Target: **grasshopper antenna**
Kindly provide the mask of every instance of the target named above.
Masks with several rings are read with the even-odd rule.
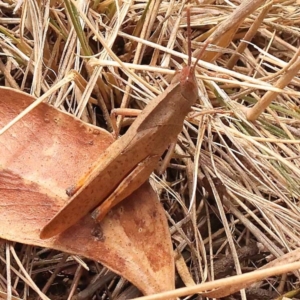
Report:
[[[190,5],[188,5],[187,10],[187,29],[188,45],[188,66],[191,66],[192,58],[191,41],[191,27],[190,22],[191,24],[190,11]]]
[[[210,43],[210,39],[208,39],[204,44],[202,48],[196,58],[195,64],[193,65],[192,70],[194,72],[197,65],[199,61],[203,55],[206,49]]]
[[[188,46],[188,66],[191,66],[192,62],[192,56],[191,37],[191,18],[190,5],[188,5],[187,8],[187,28]],[[208,39],[204,44],[202,48],[196,58],[195,64],[193,65],[191,69],[191,73],[194,73],[199,60],[200,60],[209,44],[210,44],[210,39]]]

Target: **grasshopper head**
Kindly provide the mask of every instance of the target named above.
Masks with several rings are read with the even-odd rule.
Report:
[[[193,104],[197,101],[198,97],[198,89],[194,68],[189,66],[186,66],[181,70],[180,75],[180,79],[181,93],[184,98],[189,102],[191,106]]]

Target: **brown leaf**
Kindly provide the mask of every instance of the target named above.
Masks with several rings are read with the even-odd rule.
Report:
[[[113,140],[112,136],[105,131],[93,126],[83,123],[72,116],[61,112],[43,103],[14,125],[0,137],[0,142],[2,150],[0,160],[0,238],[38,246],[48,247],[83,256],[98,261],[135,284],[143,293],[150,294],[174,288],[174,263],[170,235],[165,215],[155,193],[148,182],[119,205],[115,207],[98,226],[89,215],[60,235],[48,240],[39,239],[40,230],[61,208],[68,199],[65,189],[73,184],[86,172],[98,156]],[[33,98],[29,95],[5,88],[0,88],[0,126],[3,127],[32,102]]]

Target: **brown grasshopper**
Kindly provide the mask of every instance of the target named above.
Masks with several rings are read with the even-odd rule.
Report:
[[[101,221],[110,209],[138,189],[149,177],[157,165],[162,154],[170,144],[176,141],[177,135],[181,132],[186,115],[190,112],[192,105],[198,100],[198,89],[195,74],[195,68],[209,41],[207,41],[198,56],[195,65],[191,65],[190,17],[190,16],[188,11],[187,16],[188,20],[189,50],[188,66],[184,67],[181,71],[177,71],[171,83],[165,91],[149,103],[141,112],[125,134],[108,147],[101,155],[89,173],[84,175],[76,185],[67,190],[67,194],[71,197],[69,201],[45,226],[39,236],[44,239],[49,238],[62,232],[74,224],[84,216],[101,204],[94,212],[93,216],[97,221]]]

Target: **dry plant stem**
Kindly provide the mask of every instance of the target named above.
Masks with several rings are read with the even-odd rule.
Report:
[[[289,291],[282,296],[276,298],[276,300],[286,300],[293,299],[297,299],[300,298],[296,296],[299,296],[300,291],[299,287],[298,289],[296,289]]]
[[[246,109],[245,111],[247,119],[247,120],[251,121],[255,121],[261,114],[271,103],[276,97],[277,97],[278,93],[269,91],[263,97],[254,107]],[[300,58],[298,58],[295,62],[277,82],[275,86],[282,89],[287,85],[288,85],[292,79],[296,76],[300,69]]]
[[[149,10],[151,13],[148,12],[146,16],[145,23],[149,26],[143,26],[141,33],[141,38],[149,37],[149,33],[147,33],[147,27],[152,28],[151,23],[153,23],[153,17],[156,17],[157,11],[160,4],[160,2],[150,2]],[[123,98],[121,104],[120,108],[127,108],[129,104],[130,98],[131,89],[131,85],[133,81],[130,77],[126,86]],[[136,48],[136,51],[133,59],[133,63],[136,64],[140,63],[142,55],[142,49],[143,45],[139,43]],[[120,116],[117,121],[117,126],[119,129],[123,119],[123,118],[124,117]]]
[[[109,283],[115,276],[116,275],[112,272],[109,272],[108,274],[100,276],[97,275],[98,278],[94,279],[92,283],[85,289],[80,292],[75,296],[74,295],[74,300],[82,300],[91,299],[94,293],[105,285]]]
[[[156,91],[149,83],[139,77],[133,72],[129,69],[126,66],[111,49],[107,44],[102,34],[95,29],[89,20],[86,16],[78,6],[78,5],[74,0],[70,0],[75,6],[77,9],[80,16],[86,23],[89,27],[90,29],[97,38],[108,53],[112,59],[119,63],[122,68],[123,71],[130,77],[134,78],[138,84],[147,88],[151,91]]]
[[[246,86],[258,88],[264,90],[270,90],[279,93],[284,93],[297,96],[300,96],[300,92],[293,91],[291,92],[274,87],[261,80],[250,77],[227,69],[220,67],[202,60],[198,62],[199,66],[218,72],[226,74],[230,76],[239,78],[240,82],[234,82],[227,79],[223,79],[219,77],[213,77],[209,76],[209,79],[207,76],[197,75],[197,78],[204,79],[208,79],[213,80],[217,82],[227,82],[237,84],[237,86],[245,85]],[[171,54],[177,57],[181,58],[185,60],[188,58],[186,54],[177,52],[162,46],[156,44],[149,41],[143,40],[137,37],[132,36],[122,32],[118,32],[119,36],[135,41],[142,43],[149,46]],[[111,61],[107,62],[93,58],[91,60],[92,64],[98,65],[96,64],[111,66],[109,65],[118,66],[130,66],[130,64],[124,63],[121,65],[116,62]],[[150,70],[154,67],[148,66],[144,67]],[[160,72],[164,72],[167,74],[168,70],[163,70]],[[197,60],[193,57],[192,60],[194,62]],[[152,86],[151,90],[157,91]],[[135,64],[131,66],[135,69]]]
[[[168,42],[166,46],[167,49],[173,49],[176,41],[176,38],[180,24],[181,19],[180,12],[181,12],[183,8],[184,2],[182,2],[182,5],[179,12],[178,13],[178,17],[174,21],[170,18],[168,19],[166,25],[165,23],[166,28],[170,23],[171,25],[171,27],[170,32],[168,38]],[[164,53],[161,63],[161,66],[164,67],[168,67],[170,62],[171,56],[169,53]],[[172,5],[176,4],[171,2],[169,8],[170,9],[172,9]],[[168,12],[171,14],[171,11]]]
[[[81,267],[88,271],[90,270],[88,266],[80,257],[76,255],[72,255],[72,257],[80,266],[81,264]]]
[[[197,180],[199,167],[199,162],[201,150],[202,143],[203,141],[206,128],[206,126],[204,126],[205,117],[202,117],[201,115],[199,122],[197,142],[195,154],[194,159],[193,181],[192,193],[191,193],[189,210],[190,213],[191,209],[195,202],[196,196],[197,184]]]
[[[261,24],[271,7],[272,7],[273,3],[271,0],[269,3],[265,5],[264,9],[261,12],[257,19],[254,20],[254,22],[251,26],[243,39],[243,40],[239,45],[236,50],[236,54],[233,55],[228,62],[227,65],[228,68],[231,69],[234,67],[239,58],[238,54],[242,54],[248,45],[246,42],[251,41],[254,36],[259,28]]]
[[[198,273],[195,279],[198,282],[202,281],[202,282],[207,280],[207,268],[206,253],[202,238],[197,226],[197,219],[196,206],[194,205],[190,205],[190,209],[189,212],[191,220],[192,225],[192,229],[194,233],[194,240],[195,248],[194,252],[196,257],[195,262],[198,266],[196,267],[198,268],[197,273]],[[190,202],[192,201],[193,193],[194,191],[192,187],[191,189],[189,189]],[[201,142],[199,137],[201,134],[199,129],[199,131],[199,135],[197,141],[197,147]],[[195,181],[195,178],[193,178],[193,181]],[[196,174],[197,176],[197,171]],[[203,265],[204,262],[204,267]]]
[[[259,241],[265,246],[265,248],[269,250],[273,255],[277,257],[284,254],[282,250],[281,250],[276,246],[275,246],[269,238],[260,231],[259,231],[257,227],[242,214],[232,203],[232,202],[225,198],[223,201],[224,203],[231,211],[245,226],[256,238]],[[233,200],[234,199],[234,195],[229,191],[228,193],[232,196]],[[243,205],[245,210],[247,211],[248,209],[246,205]],[[241,206],[243,204],[239,203],[240,207]]]
[[[77,268],[72,284],[71,290],[68,296],[68,299],[66,300],[71,300],[76,290],[80,279],[83,271],[83,268],[80,264]]]
[[[11,267],[10,258],[9,244],[7,241],[6,246],[6,264],[7,282],[7,300],[11,300],[12,298],[12,291],[11,280],[11,276],[10,265]]]
[[[36,285],[27,272],[20,261],[13,247],[11,245],[10,247],[10,251],[12,254],[18,266],[23,273],[31,288],[36,291],[39,296],[42,300],[51,300],[45,295],[44,295]],[[12,268],[11,269],[15,272],[17,271]]]
[[[7,293],[3,292],[0,290],[0,299],[3,300],[1,299],[6,300],[7,300]],[[13,297],[12,295],[11,300],[23,300],[21,298],[14,296]]]
[[[62,37],[60,36],[58,36],[58,38],[55,42],[53,49],[53,51],[51,53],[50,59],[48,60],[45,71],[44,70],[43,76],[41,80],[41,82],[45,82],[45,78],[46,79],[48,75],[50,70],[51,70],[51,66],[54,62],[55,59],[58,54],[60,45],[61,45],[62,41]]]
[[[111,299],[115,299],[118,294],[120,294],[120,292],[125,286],[127,282],[126,283],[126,279],[121,277],[118,281],[114,290],[111,295]],[[110,287],[109,285],[108,287]]]
[[[61,87],[67,83],[73,81],[76,76],[76,73],[72,72],[70,72],[66,77],[55,85],[50,88],[45,94],[37,99],[21,113],[5,126],[0,130],[0,135],[1,135],[17,122],[20,120],[37,106],[41,103],[47,98],[54,92]]]
[[[98,104],[103,114],[105,120],[107,124],[108,130],[112,132],[113,128],[107,107],[101,93],[101,89],[99,87],[96,83],[102,71],[102,68],[100,67],[95,68],[92,73],[92,69],[87,63],[86,68],[89,75],[89,80],[86,88],[82,96],[83,103],[78,103],[80,104],[78,107],[79,111],[77,112],[79,119],[83,113],[91,95],[92,91],[94,90],[96,95]]]
[[[299,54],[300,49],[295,49],[291,50],[292,54],[293,52],[297,52],[296,53],[288,63],[282,61],[277,59],[269,54],[269,53],[259,49],[259,50],[263,55],[263,60],[268,63],[275,64],[275,66],[281,67],[281,69],[275,73],[273,73],[267,76],[261,77],[261,81],[262,80],[266,82],[270,80],[276,79],[276,77],[278,78],[279,76],[287,71],[297,59],[297,53]],[[294,80],[299,82],[300,81],[296,79],[298,78],[294,78]]]
[[[165,157],[162,162],[160,166],[157,170],[157,174],[162,175],[163,173],[167,168],[173,155],[176,146],[176,142],[175,142],[170,145]]]
[[[149,65],[144,65],[129,63],[124,63],[123,61],[123,63],[126,67],[131,69],[144,71],[159,72],[165,74],[175,75],[175,71],[174,70],[166,69]],[[118,62],[114,61],[107,60],[103,60],[92,57],[89,62],[89,64],[93,67],[100,65],[98,66],[112,66],[121,68],[122,67]]]
[[[214,281],[196,285],[196,286],[177,289],[172,291],[165,292],[153,295],[136,298],[136,300],[159,300],[170,299],[176,297],[191,295],[198,293],[202,293],[212,289],[222,288],[229,287],[233,285],[242,284],[249,285],[255,282],[260,281],[264,279],[269,277],[287,273],[295,270],[300,269],[300,262],[293,262],[295,263],[286,264],[281,266],[273,267],[267,269],[255,271],[248,273]]]
[[[288,50],[287,53],[291,53],[296,52],[298,48],[294,46],[290,43],[288,41],[284,41],[283,39],[278,36],[276,36],[275,35],[273,44],[281,51],[286,50]],[[260,31],[260,32],[265,38],[270,39],[273,35],[273,31],[271,32],[267,29],[266,28],[262,28]],[[266,19],[263,23],[268,24],[268,22]]]
[[[286,160],[280,155],[272,151],[272,150],[258,142],[257,141],[256,139],[240,133],[241,132],[235,131],[236,136],[240,136],[245,139],[249,141],[254,144],[257,148],[262,150],[269,154],[272,157],[276,159],[289,168],[294,171],[297,176],[300,176],[300,170],[294,164],[287,160]],[[296,143],[297,145],[298,143],[298,142],[293,140],[293,141],[289,142],[292,144]],[[288,141],[289,140],[283,140],[282,143],[289,143]],[[260,140],[259,138],[258,141]]]
[[[155,40],[157,44],[161,44],[163,41],[167,33],[168,22],[169,22],[173,7],[174,6],[172,6],[175,1],[171,0],[173,1],[170,1],[170,4],[166,13],[163,20],[160,21],[154,32],[151,36],[149,40],[152,42],[155,42]],[[156,65],[160,55],[160,52],[156,49],[154,49],[152,57],[149,65]],[[162,62],[164,62],[164,59],[162,59]]]
[[[10,86],[16,89],[19,89],[19,87],[15,80],[11,75],[10,70],[8,70],[6,66],[3,63],[1,59],[0,62],[0,70],[3,74],[5,76],[5,80],[7,81]]]
[[[271,267],[275,267],[277,265],[281,265],[295,262],[296,261],[300,261],[300,250],[299,248],[297,249],[292,251],[284,254],[284,253],[272,261],[268,263],[260,269],[267,269]],[[299,271],[295,271],[294,273],[295,275],[298,279],[300,278]]]
[[[273,21],[265,20],[264,23],[268,25],[272,28],[275,28],[276,30],[281,31],[295,37],[300,38],[300,34],[298,30],[294,30],[291,28],[293,28],[292,26],[288,28],[277,23],[271,22]]]
[[[175,251],[174,256],[176,257],[175,262],[176,268],[179,275],[183,282],[184,282],[185,286],[194,286],[195,284],[195,283],[186,264],[184,259],[181,253],[176,253]]]
[[[272,80],[277,78],[282,74],[283,74],[288,71],[288,70],[297,60],[300,54],[300,49],[296,49],[292,52],[296,52],[295,53],[288,63],[281,61],[272,56],[266,51],[259,49],[263,56],[263,60],[267,63],[275,64],[275,66],[281,67],[281,69],[275,73],[272,74],[268,76],[262,77],[261,80],[265,81]],[[298,87],[299,85],[299,80],[296,76],[294,79],[293,77],[293,84],[296,84]]]
[[[139,115],[141,111],[137,109],[123,108],[112,109],[110,117],[113,130],[113,134],[115,138],[118,138],[120,129],[117,125],[117,121],[116,117],[119,116],[135,117]]]
[[[233,11],[231,15],[227,17],[227,19],[218,25],[214,33],[209,38],[210,43],[213,43],[218,46],[227,47],[232,39],[236,31],[239,27],[239,24],[249,15],[254,12],[257,8],[265,3],[265,0],[245,0]],[[216,53],[208,53],[204,56],[204,60],[212,61],[220,54]],[[196,50],[193,56],[197,56],[198,50]]]
[[[227,220],[226,217],[223,205],[223,202],[225,197],[221,200],[218,192],[209,174],[206,169],[205,174],[209,182],[216,201],[222,222],[225,229],[226,235],[231,252],[233,258],[234,264],[237,274],[242,274],[241,268],[236,249],[229,225]],[[246,297],[245,290],[241,290],[240,292],[241,294],[241,298],[246,300]]]
[[[4,288],[6,287],[5,284],[7,285],[7,281],[5,277],[4,279],[4,276],[0,274],[0,297],[1,295],[1,291],[6,289]],[[13,293],[18,296],[19,296],[19,295],[16,289],[12,286],[12,293]],[[19,300],[19,298],[12,296],[12,299],[17,299]],[[7,295],[7,293],[4,294]]]
[[[113,299],[117,300],[134,299],[139,296],[141,296],[141,292],[134,286],[129,286],[125,291],[121,292],[121,293],[116,295]]]
[[[115,117],[119,115],[129,117],[137,117],[141,112],[142,111],[138,109],[122,108],[115,108],[117,109],[113,109],[111,113],[111,117]]]
[[[279,294],[283,294],[284,292],[285,287],[287,283],[288,278],[286,277],[288,277],[287,274],[283,274],[281,277],[280,283],[278,287],[277,288],[277,292],[278,290]]]
[[[55,279],[57,275],[58,274],[65,263],[69,255],[65,254],[64,255],[61,260],[58,264],[45,285],[42,290],[42,293],[46,294],[50,286],[51,286]]]
[[[41,19],[42,18],[41,14],[43,13],[38,6],[37,2],[30,0],[27,1],[28,9],[27,15],[23,15],[22,17],[26,18],[26,22],[30,22],[31,26],[31,33],[33,37],[34,42],[33,53],[32,57],[34,62],[35,62],[34,67],[32,84],[31,89],[31,93],[37,97],[41,94],[41,83],[39,79],[42,77],[42,57],[41,53],[43,53],[43,45],[41,33],[43,31],[42,24],[43,23]],[[45,33],[47,30],[45,27]],[[47,6],[44,7],[47,9]]]
[[[76,52],[75,47],[77,41],[77,37],[74,28],[72,27],[70,31],[62,54],[64,58],[65,59],[61,60],[59,65],[58,66],[58,72],[57,77],[53,85],[62,80],[69,71],[73,68],[74,68],[74,52]],[[68,87],[64,87],[59,90],[58,94],[54,97],[50,97],[50,102],[51,104],[52,102],[55,107],[59,107],[63,100],[62,99],[65,94]]]

